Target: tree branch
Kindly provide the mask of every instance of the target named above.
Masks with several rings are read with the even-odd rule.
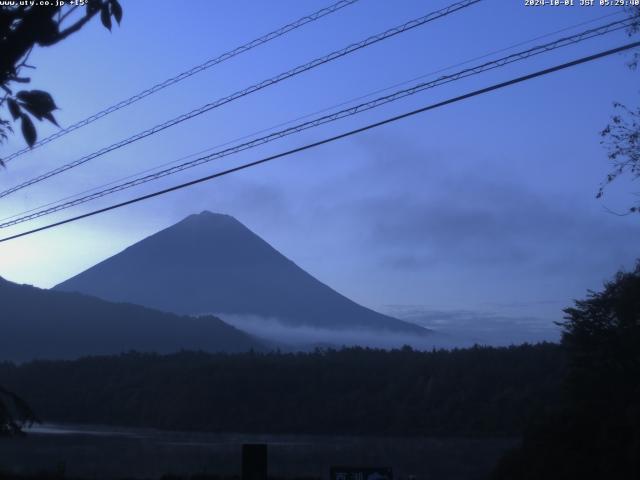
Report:
[[[82,18],[58,34],[53,41],[49,42],[44,46],[49,46],[54,44],[66,38],[70,35],[78,31],[89,21],[97,14],[99,10],[95,10],[89,14],[89,12]]]

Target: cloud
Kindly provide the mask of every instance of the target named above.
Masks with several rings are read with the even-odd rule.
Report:
[[[257,337],[264,339],[276,346],[284,349],[301,350],[306,350],[318,347],[330,347],[357,346],[390,349],[409,345],[416,349],[427,350],[434,348],[451,348],[457,346],[456,339],[447,334],[441,334],[435,333],[428,337],[419,337],[406,334],[360,328],[356,329],[328,329],[306,326],[293,326],[286,324],[275,318],[267,318],[254,315],[220,314],[214,314],[230,324]]]
[[[527,304],[512,308],[510,315],[561,319],[561,308],[590,288],[597,288],[618,269],[630,266],[640,253],[637,247],[640,229],[637,219],[612,217],[606,213],[588,188],[577,189],[576,184],[588,181],[546,182],[536,167],[522,162],[523,152],[506,151],[495,158],[455,145],[433,147],[418,137],[405,138],[389,133],[363,137],[346,148],[329,149],[313,175],[304,176],[305,163],[297,164],[295,175],[305,177],[299,182],[291,182],[291,177],[247,178],[222,194],[220,204],[303,268],[346,295],[370,307],[391,302],[425,302],[443,308],[467,308],[481,311],[487,302],[510,304],[517,298],[527,299]],[[539,298],[558,298],[555,304],[535,303]]]
[[[552,321],[532,316],[506,315],[493,312],[464,310],[435,310],[420,306],[409,306],[397,305],[388,307],[389,313],[406,320],[428,328],[448,337],[454,346],[462,347],[477,344],[500,346],[547,341],[557,342],[560,338],[560,328]]]
[[[538,183],[523,173],[516,154],[510,159],[489,160],[475,153],[465,152],[443,152],[419,148],[415,140],[404,142],[399,137],[361,141],[365,160],[358,160],[349,174],[331,183],[320,186],[309,194],[322,199],[316,203],[314,218],[323,218],[340,225],[350,225],[362,249],[378,253],[382,267],[403,270],[417,270],[445,264],[454,267],[493,269],[518,267],[537,270],[540,274],[552,274],[570,270],[579,276],[588,271],[607,272],[628,264],[638,255],[637,240],[640,236],[640,223],[607,215],[592,195],[584,198],[569,186],[564,190]]]
[[[226,322],[257,337],[264,339],[284,348],[305,350],[317,346],[365,346],[375,348],[397,348],[407,345],[420,350],[460,348],[472,346],[476,344],[499,346],[546,341],[559,341],[559,328],[552,323],[531,317],[510,317],[470,311],[439,311],[413,307],[396,306],[393,313],[403,319],[426,327],[434,331],[429,337],[418,337],[404,334],[366,329],[327,329],[305,326],[292,326],[284,323],[275,318],[267,318],[254,315],[214,314]]]

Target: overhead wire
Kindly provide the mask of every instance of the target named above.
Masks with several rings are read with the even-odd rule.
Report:
[[[8,216],[0,218],[1,222],[39,210],[107,187],[179,162],[211,151],[258,135],[296,122],[370,97],[377,94],[385,92],[397,87],[406,85],[420,79],[431,77],[436,74],[447,71],[460,66],[466,65],[474,61],[484,59],[496,54],[511,50],[520,46],[580,27],[609,17],[622,15],[627,13],[621,10],[603,15],[575,24],[522,41],[455,64],[397,83],[370,92],[298,117],[235,138],[161,164],[111,181],[53,201],[48,202]]]
[[[575,24],[522,41],[452,65],[397,83],[388,86],[315,111],[235,138],[161,164],[111,181],[28,209],[5,217],[0,218],[1,222],[39,210],[110,186],[157,170],[162,168],[237,142],[251,138],[256,136],[296,122],[370,97],[414,82],[479,60],[546,38],[610,17],[626,14],[626,12],[620,10],[603,15]]]
[[[0,224],[0,228],[6,228],[92,201],[117,192],[137,186],[234,154],[241,152],[302,131],[367,111],[435,87],[508,65],[541,54],[626,28],[633,19],[626,18],[541,45],[447,75],[442,76],[430,82],[424,82],[360,104],[263,136],[238,145],[221,150],[172,167],[113,186],[79,198],[15,218]]]
[[[438,108],[465,100],[510,86],[593,61],[640,46],[640,42],[633,42],[618,47],[594,54],[518,77],[429,105],[339,134],[283,152],[193,180],[125,201],[27,231],[6,237],[0,239],[0,243],[2,243],[100,214],[198,184],[282,158],[345,138]]]
[[[73,161],[0,192],[0,199],[23,189],[86,163],[101,156],[198,116],[216,108],[305,72],[379,42],[395,36],[449,15],[478,3],[483,0],[462,0],[441,9],[419,17],[350,45],[313,60],[227,96],[219,99],[167,121]]]
[[[184,80],[264,44],[269,42],[303,26],[327,16],[355,3],[360,0],[339,0],[339,1],[303,17],[220,55],[152,86],[132,96],[106,108],[90,116],[61,129],[37,142],[31,147],[22,148],[3,159],[5,164],[16,158],[41,146],[51,142],[94,122],[108,115],[135,103],[170,86],[174,85]]]

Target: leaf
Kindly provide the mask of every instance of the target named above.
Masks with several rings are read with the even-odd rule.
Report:
[[[52,17],[45,15],[37,16],[36,24],[31,28],[34,28],[33,36],[37,44],[44,46],[49,46],[57,43],[59,36],[59,31],[58,24]]]
[[[100,16],[102,23],[105,27],[111,31],[111,25],[112,27],[109,8],[108,4],[104,4],[101,9]]]
[[[35,144],[37,137],[37,133],[32,121],[27,114],[21,114],[21,127],[24,138],[30,148]]]
[[[51,113],[47,113],[42,116],[50,122],[59,127],[59,125],[52,114]]]
[[[111,12],[119,26],[120,24],[122,19],[123,11],[121,6],[118,1],[119,0],[110,0],[111,10]]]
[[[8,99],[7,97],[7,102],[9,111],[14,120],[15,120],[20,116],[21,112],[20,106],[19,106],[18,102],[15,101],[15,99],[9,97]]]
[[[35,105],[40,107],[42,111],[50,112],[58,108],[55,103],[51,95],[47,92],[40,90],[32,90],[28,91],[21,91],[16,95],[18,99],[24,102]]]
[[[57,108],[53,99],[49,93],[39,90],[33,90],[31,91],[22,91],[17,94],[17,97],[22,101],[21,106],[25,108],[30,113],[40,120],[47,117],[48,114]]]

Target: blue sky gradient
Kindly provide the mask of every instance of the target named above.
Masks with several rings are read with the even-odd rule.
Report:
[[[466,323],[472,311],[485,320],[500,318],[497,329],[507,318],[554,338],[553,320],[560,320],[562,308],[599,286],[618,269],[630,267],[638,256],[640,221],[637,216],[616,217],[604,209],[623,210],[634,200],[632,182],[617,181],[600,201],[594,196],[609,167],[598,133],[613,113],[612,101],[638,105],[639,76],[624,65],[629,56],[616,56],[446,107],[298,155],[144,203],[0,245],[0,276],[48,288],[183,217],[204,210],[231,214],[317,278],[364,305],[390,313],[433,320],[435,312],[462,313]],[[144,170],[351,99],[535,37],[621,10],[611,7],[525,7],[522,1],[486,0],[463,11],[371,47],[203,115],[0,201],[2,217]],[[61,108],[56,115],[61,125],[67,125],[180,72],[326,5],[324,1],[180,1],[124,0],[124,22],[110,33],[96,21],[61,45],[33,52],[33,87],[49,90]],[[149,127],[365,37],[447,5],[446,1],[363,1],[174,86],[11,162],[0,175],[3,189]],[[629,38],[619,32],[426,92],[388,106],[130,190],[78,208],[3,231],[10,234],[188,180],[513,77],[624,43]],[[18,135],[2,148],[9,153],[23,146]],[[618,15],[562,33],[566,35],[622,16]],[[56,131],[54,126],[40,125],[40,136]]]

